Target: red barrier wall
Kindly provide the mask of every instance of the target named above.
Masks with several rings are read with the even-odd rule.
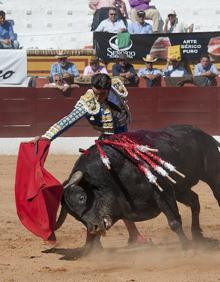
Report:
[[[129,104],[132,114],[133,120],[130,126],[130,130],[143,129],[155,129],[174,124],[193,124],[212,134],[220,135],[220,87],[203,88],[195,87],[172,88],[166,87],[162,88],[161,87],[149,89],[129,88]],[[0,88],[0,137],[29,137],[43,134],[51,125],[71,111],[78,98],[85,92],[86,88],[73,89],[70,97],[64,97],[62,93],[58,90],[50,89],[22,88]],[[87,120],[83,119],[61,136],[94,136],[98,133],[92,129]]]

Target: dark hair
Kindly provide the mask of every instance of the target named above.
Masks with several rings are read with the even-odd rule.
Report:
[[[110,89],[111,87],[111,80],[110,76],[109,76],[106,74],[98,73],[100,74],[96,74],[92,76],[91,83],[92,87],[96,88],[97,89]]]
[[[142,10],[140,10],[137,12],[137,16],[140,17],[145,17],[145,12]]]
[[[5,18],[5,14],[6,15],[4,11],[2,9],[0,12],[0,16],[4,18]]]
[[[108,11],[108,12],[112,10],[113,11],[117,12],[117,9],[114,7],[110,7]]]
[[[206,53],[204,54],[202,54],[200,58],[201,59],[204,57],[208,59],[209,61],[210,59],[210,58],[208,54]]]

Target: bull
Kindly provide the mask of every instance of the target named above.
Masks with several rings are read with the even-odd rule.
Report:
[[[85,225],[89,234],[90,242],[91,245],[100,244],[100,236],[116,222],[121,219],[133,222],[142,221],[154,218],[163,212],[167,218],[170,227],[178,236],[184,248],[188,246],[188,240],[183,231],[182,226],[181,219],[176,202],[177,201],[191,208],[192,218],[191,230],[193,240],[204,240],[199,218],[200,206],[198,195],[190,189],[201,180],[207,183],[211,189],[219,205],[220,205],[220,156],[218,148],[219,144],[214,138],[198,128],[188,125],[175,125],[155,132],[149,131],[139,131],[131,133],[146,144],[158,149],[160,157],[176,166],[180,171],[186,175],[185,179],[176,175],[170,175],[175,178],[177,183],[173,184],[168,180],[163,177],[158,176],[160,185],[165,191],[159,191],[155,185],[146,180],[145,176],[140,172],[135,164],[120,151],[110,146],[105,146],[104,149],[111,161],[111,170],[106,169],[101,160],[96,146],[90,147],[89,154],[81,155],[74,167],[68,179],[65,184],[62,202],[62,209],[57,224],[58,229],[64,221],[67,214],[70,214]]]

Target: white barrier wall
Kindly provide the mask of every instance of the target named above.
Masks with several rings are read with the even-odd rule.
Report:
[[[96,137],[73,137],[75,138],[69,137],[59,137],[52,142],[50,148],[50,154],[69,154],[67,155],[75,154],[79,154],[79,148],[86,149],[87,149],[92,145],[94,144],[94,140],[98,138]],[[0,138],[0,155],[17,155],[18,153],[19,147],[21,142],[29,142],[29,141],[34,138]]]
[[[65,155],[79,154],[79,148],[86,149],[87,149],[94,144],[94,141],[98,138],[96,137],[73,137],[75,138],[69,137],[59,137],[52,142],[50,148],[50,154],[67,154]],[[31,138],[0,138],[0,155],[16,155],[18,154],[19,146],[21,142],[27,142],[31,140]],[[213,136],[217,139],[216,140],[220,142],[220,136]],[[220,147],[219,150],[220,152]]]
[[[13,19],[15,23],[14,28],[18,36],[19,41],[24,48],[39,49],[77,49],[92,44],[92,32],[90,32],[90,27],[92,20],[92,12],[88,6],[88,0],[49,0],[40,0],[36,1],[26,0],[0,0],[0,9],[6,11],[8,19]],[[195,31],[215,31],[220,30],[220,0],[186,0],[182,1],[164,0],[152,0],[151,4],[156,6],[159,10],[163,19],[165,19],[169,11],[175,9],[181,21],[195,24]]]

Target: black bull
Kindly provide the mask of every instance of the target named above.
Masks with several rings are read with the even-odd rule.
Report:
[[[199,221],[200,206],[198,195],[190,189],[201,180],[207,183],[211,188],[216,199],[220,206],[220,154],[218,150],[219,143],[212,137],[201,130],[192,126],[186,125],[175,125],[156,132],[146,131],[140,131],[133,133],[145,141],[143,143],[158,149],[160,157],[176,166],[176,168],[187,177],[183,178],[175,174],[170,174],[178,183],[172,184],[169,180],[163,177],[158,177],[160,186],[164,188],[164,192],[160,192],[155,186],[147,181],[145,177],[138,169],[130,159],[126,157],[123,153],[109,146],[103,147],[111,162],[111,170],[107,169],[102,162],[96,146],[92,146],[89,150],[89,154],[81,156],[76,163],[68,179],[65,183],[65,188],[62,203],[62,210],[56,226],[60,226],[63,222],[67,213],[69,213],[86,226],[89,233],[95,234],[93,238],[100,238],[100,234],[105,230],[111,227],[117,220],[122,219],[135,222],[147,220],[156,217],[162,211],[166,216],[171,229],[176,232],[184,247],[187,243],[187,239],[184,234],[182,228],[181,220],[175,200],[191,208],[192,216],[192,223],[191,227],[193,239],[203,239]]]

